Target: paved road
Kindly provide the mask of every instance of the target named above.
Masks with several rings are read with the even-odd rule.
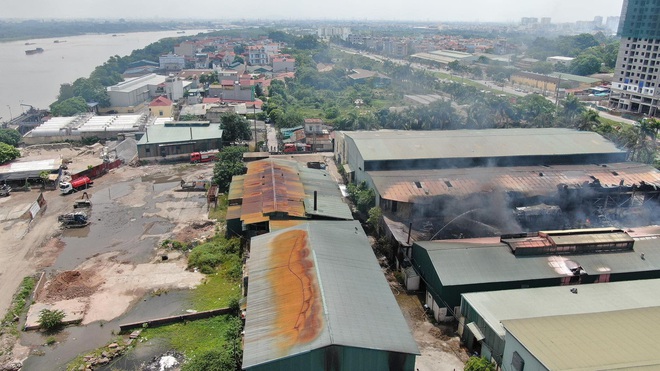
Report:
[[[268,151],[271,152],[279,152],[278,143],[276,132],[276,130],[274,126],[274,124],[270,123],[271,124],[266,124],[267,141]]]

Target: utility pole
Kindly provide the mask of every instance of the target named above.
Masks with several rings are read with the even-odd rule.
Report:
[[[558,108],[559,102],[559,88],[561,83],[561,79],[562,75],[560,74],[559,73],[559,77],[556,88],[556,97],[555,95],[556,101],[556,108]]]
[[[12,120],[13,122],[13,116],[11,111],[11,107],[12,106],[8,105],[7,106],[9,110],[10,116],[10,124],[11,122]]]
[[[255,148],[255,152],[258,152],[257,143],[257,129],[256,110],[256,101],[254,101],[253,104],[253,112],[254,128],[254,132]]]

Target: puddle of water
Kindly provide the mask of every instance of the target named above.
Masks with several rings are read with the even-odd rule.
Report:
[[[120,259],[134,263],[146,263],[152,258],[153,250],[157,247],[158,235],[165,234],[172,230],[174,225],[165,219],[157,217],[143,218],[143,213],[156,213],[156,206],[159,198],[147,197],[147,204],[141,207],[128,207],[117,202],[116,199],[125,196],[131,192],[136,181],[129,181],[110,186],[107,191],[103,190],[92,195],[92,209],[87,211],[91,224],[85,228],[65,230],[62,235],[62,240],[66,246],[60,254],[50,270],[71,270],[86,260],[96,255],[114,251],[122,251]],[[157,188],[162,188],[160,192],[172,188],[179,183],[160,183]],[[148,234],[155,237],[142,237]]]
[[[117,337],[112,333],[118,333],[120,324],[186,313],[189,306],[191,292],[179,290],[157,296],[147,295],[142,299],[126,314],[112,321],[106,322],[102,326],[97,322],[85,326],[67,327],[57,338],[63,341],[51,346],[43,346],[48,336],[35,331],[25,332],[20,336],[22,345],[34,347],[41,355],[32,355],[24,362],[23,369],[40,371],[65,370],[66,364],[79,355],[105,345]],[[133,351],[117,360],[126,358],[138,363],[127,363],[127,365],[137,365],[143,361],[147,361],[157,355],[166,351],[163,344],[151,344],[147,342],[142,344]],[[114,367],[106,370],[119,369],[133,370],[135,368],[118,368]]]

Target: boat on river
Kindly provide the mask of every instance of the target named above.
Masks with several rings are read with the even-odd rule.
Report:
[[[45,50],[42,48],[38,48],[34,49],[26,50],[25,53],[27,55],[31,55],[41,53]]]

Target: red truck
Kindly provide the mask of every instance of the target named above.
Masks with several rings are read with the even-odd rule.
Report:
[[[59,189],[62,194],[68,194],[72,192],[77,191],[81,189],[85,189],[93,183],[89,177],[83,176],[69,182],[63,181],[59,183]]]
[[[283,153],[288,153],[309,152],[311,152],[311,145],[299,143],[288,143],[284,145]]]
[[[199,163],[215,161],[218,159],[218,152],[194,152],[190,154],[190,162],[193,163]]]

